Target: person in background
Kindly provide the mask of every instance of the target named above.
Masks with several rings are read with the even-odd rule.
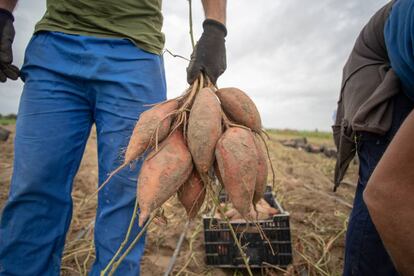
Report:
[[[108,174],[121,164],[120,149],[125,148],[137,118],[152,104],[166,99],[166,86],[162,53],[165,38],[161,31],[163,20],[161,9],[161,0],[122,0],[118,1],[64,0],[47,0],[47,11],[37,24],[32,38],[27,46],[24,63],[20,73],[24,86],[19,105],[14,148],[14,165],[9,197],[4,207],[0,222],[0,275],[59,275],[62,253],[72,214],[72,183],[79,166],[92,125],[96,125],[98,149],[99,183],[103,182]],[[135,169],[122,171],[99,193],[94,236],[96,258],[90,275],[98,275],[114,255],[125,236],[134,207],[138,173],[142,165],[139,161]],[[203,23],[203,33],[196,46],[187,70],[187,79],[190,84],[202,73],[206,74],[214,84],[226,68],[225,42],[226,0],[202,0],[206,18]],[[0,0],[0,81],[15,80],[19,75],[18,69],[13,65],[12,44],[15,33],[13,26],[13,13],[17,0]],[[141,258],[144,251],[144,239],[141,240],[117,270],[118,275],[139,275]],[[140,230],[137,225],[132,231],[135,236]]]
[[[363,28],[355,43],[354,47],[343,70],[343,78],[335,125],[333,126],[335,142],[338,149],[337,162],[335,170],[335,189],[339,186],[351,161],[357,152],[359,159],[359,178],[346,236],[344,270],[343,275],[378,276],[387,276],[398,275],[396,267],[385,246],[376,226],[371,218],[363,193],[372,174],[387,148],[403,122],[413,109],[414,105],[413,101],[414,97],[410,97],[403,85],[404,80],[398,70],[394,67],[387,40],[387,32],[383,31],[388,29],[390,14],[394,14],[394,6],[404,1],[413,3],[413,1],[398,0],[389,2],[376,13]],[[382,182],[379,178],[377,183],[370,183],[370,186],[375,186]],[[406,23],[414,21],[410,18],[406,18]]]
[[[413,233],[414,225],[414,145],[413,141],[414,133],[414,113],[412,110],[398,131],[372,175],[364,193],[364,198],[374,223],[400,275],[414,275],[414,237]],[[384,29],[386,45],[392,68],[401,81],[403,93],[407,97],[406,102],[414,101],[414,55],[413,51],[414,41],[414,0],[397,0],[393,7]]]

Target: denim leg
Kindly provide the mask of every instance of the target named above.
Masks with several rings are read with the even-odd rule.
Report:
[[[151,54],[138,49],[128,41],[112,41],[113,47],[119,50],[115,52],[109,48],[107,53],[103,44],[100,48],[106,58],[115,60],[109,71],[101,71],[100,78],[93,83],[93,90],[96,94],[96,102],[95,117],[97,129],[99,173],[99,182],[102,183],[106,179],[107,175],[122,163],[123,159],[122,152],[126,147],[135,124],[140,114],[149,108],[147,105],[165,100],[166,94],[165,78],[162,60],[160,56]],[[98,195],[98,205],[95,228],[96,259],[91,274],[96,276],[106,266],[114,255],[124,238],[133,212],[137,188],[137,178],[142,161],[134,163],[133,168],[126,168],[115,176]],[[141,258],[144,252],[145,235],[118,268],[117,275],[139,275]],[[136,222],[131,234],[131,241],[140,231]],[[107,63],[103,59],[102,64]]]
[[[365,139],[363,137],[359,143],[358,153],[360,161],[359,179],[355,195],[353,208],[350,216],[346,240],[345,260],[344,269],[344,275],[379,276],[383,275],[386,276],[398,275],[384,247],[380,237],[370,217],[362,195],[368,180],[380,159],[386,148],[388,143],[384,137],[377,137],[379,138]]]
[[[91,125],[95,121],[97,126],[99,171],[99,182],[103,182],[109,172],[121,163],[121,151],[125,148],[137,118],[150,104],[165,100],[166,88],[162,57],[142,51],[125,39],[106,39],[49,32],[36,35],[28,47],[23,74],[26,81],[25,88],[21,101],[16,133],[15,166],[10,197],[4,211],[0,226],[0,275],[58,275],[65,236],[70,220],[72,205],[70,194],[73,178],[78,168]],[[92,271],[92,275],[97,275],[113,256],[124,237],[132,213],[136,192],[136,183],[140,162],[132,170],[126,169],[117,176],[99,193],[95,232],[96,258]],[[138,275],[140,262],[144,249],[143,239],[129,255],[117,272],[121,275]],[[140,231],[137,227],[132,232],[133,238]]]
[[[350,216],[346,239],[345,253],[344,276],[352,275],[371,276],[369,275],[389,276],[398,275],[392,262],[369,215],[365,202],[363,200],[363,192],[371,175],[389,144],[405,119],[414,108],[414,104],[405,93],[400,93],[393,98],[393,115],[392,124],[388,133],[382,136],[370,133],[360,132],[358,142],[358,154],[360,162],[359,173],[359,179],[355,195],[353,208]]]
[[[47,68],[48,64],[41,58],[45,55],[55,60],[56,66],[62,66],[62,60],[45,41],[47,36],[39,35],[34,37],[28,47],[26,54],[25,65],[22,71],[25,83],[20,102],[16,127],[14,166],[9,197],[3,210],[0,225],[0,275],[59,275],[61,258],[66,234],[71,220],[72,208],[71,192],[73,179],[78,169],[92,122],[92,116],[88,102],[85,98],[80,84]]]

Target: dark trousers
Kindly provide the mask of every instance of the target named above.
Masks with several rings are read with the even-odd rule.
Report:
[[[386,135],[379,135],[363,132],[358,133],[357,137],[358,149],[358,154],[360,162],[359,171],[359,179],[355,196],[353,208],[349,219],[349,223],[346,238],[344,276],[354,275],[363,276],[380,276],[382,275],[387,276],[398,275],[392,262],[371,219],[366,205],[363,199],[363,192],[370,177],[390,142],[404,120],[414,107],[413,103],[402,93],[394,98],[394,105],[393,120],[391,128]]]

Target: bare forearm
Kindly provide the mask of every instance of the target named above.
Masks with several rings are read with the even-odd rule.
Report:
[[[202,0],[203,8],[204,8],[205,16],[208,19],[212,19],[220,22],[225,25],[226,21],[226,0]]]
[[[391,142],[372,175],[368,183],[364,193],[364,200],[367,206],[372,219],[378,231],[387,250],[394,262],[398,271],[402,275],[414,275],[414,269],[413,265],[414,255],[414,235],[412,235],[412,230],[414,223],[413,203],[414,197],[414,172],[413,168],[414,160],[414,144],[412,143],[414,134],[414,111],[406,119]]]
[[[13,12],[14,9],[17,3],[17,0],[0,0],[0,7],[1,9],[5,9],[11,12]]]

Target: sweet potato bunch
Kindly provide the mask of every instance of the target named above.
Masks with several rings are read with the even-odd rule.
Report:
[[[211,85],[204,85],[202,75],[183,96],[179,97],[156,105],[142,114],[136,125],[126,150],[124,163],[123,167],[142,156],[146,156],[138,179],[138,189],[137,193],[140,210],[139,225],[143,225],[150,215],[154,211],[175,194],[186,210],[189,218],[195,218],[206,196],[206,186],[215,175],[226,191],[235,209],[244,217],[248,219],[253,207],[263,196],[267,180],[268,171],[267,160],[262,141],[262,125],[260,115],[255,105],[246,93],[236,88],[227,88],[217,89]]]

